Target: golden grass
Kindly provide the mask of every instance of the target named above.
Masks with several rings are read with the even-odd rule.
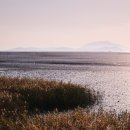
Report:
[[[4,77],[0,77],[0,130],[130,130],[130,114],[126,112],[122,112],[120,115],[115,112],[107,112],[102,109],[98,110],[97,112],[93,112],[87,109],[79,108],[94,105],[95,102],[98,101],[98,95],[92,91],[86,88],[84,88],[79,85],[75,85],[70,83],[66,83],[53,81],[48,81],[35,79],[35,80],[24,78],[21,79],[17,78]],[[69,109],[74,109],[74,110],[66,110]],[[74,108],[78,106],[81,107]],[[54,110],[50,112],[49,110]]]
[[[123,114],[118,115],[114,112],[106,112],[102,110],[97,111],[99,112],[94,112],[86,111],[80,108],[74,109],[76,110],[65,112],[61,112],[55,111],[50,113],[44,114],[38,114],[32,115],[24,114],[24,113],[18,117],[17,116],[17,120],[15,120],[3,117],[0,122],[1,126],[1,130],[130,130],[130,116],[127,112],[121,113]]]
[[[1,101],[0,110],[0,114],[5,109],[9,111],[15,111],[20,112],[25,110],[32,111],[33,111],[37,110],[42,112],[45,111],[57,109],[61,111],[64,110],[72,109],[78,106],[83,107],[94,105],[97,102],[98,96],[92,91],[91,90],[76,84],[60,82],[43,80],[35,79],[35,80],[24,78],[21,79],[17,78],[4,77],[0,77],[0,103]]]

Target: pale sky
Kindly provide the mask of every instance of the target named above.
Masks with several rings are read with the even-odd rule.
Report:
[[[68,47],[77,48],[82,46],[87,43],[95,41],[110,41],[115,43],[119,43],[125,46],[130,46],[130,0],[0,0],[0,50],[4,50],[12,48],[21,47],[35,47],[39,48],[54,47],[62,47],[60,46]]]

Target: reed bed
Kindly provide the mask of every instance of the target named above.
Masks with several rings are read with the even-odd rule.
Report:
[[[51,81],[36,79],[20,78],[0,77],[0,103],[1,101],[0,109],[0,113],[4,110],[21,112],[25,110],[31,111],[32,112],[37,110],[41,112],[47,111],[51,111],[57,108],[60,111],[71,109],[73,109],[78,106],[81,107],[85,107],[94,105],[98,100],[97,101],[98,97],[97,94],[93,91],[82,86],[70,83],[59,82],[55,81]]]
[[[19,78],[4,77],[0,77],[0,130],[130,130],[130,114],[127,112],[123,112],[118,115],[115,111],[107,112],[101,109],[95,112],[90,109],[85,108],[95,105],[94,104],[99,102],[100,95],[97,93],[85,87],[78,85],[70,83],[59,82],[55,81],[50,81],[37,79]]]
[[[93,112],[87,111],[83,109],[79,108],[76,109],[71,111],[65,112],[60,112],[56,111],[49,113],[45,114],[41,114],[29,115],[25,113],[24,113],[21,115],[17,116],[17,118],[16,120],[10,119],[6,117],[1,117],[0,126],[1,130],[130,130],[130,114],[126,112],[122,112],[121,114],[116,114],[116,112],[106,112],[102,110],[102,109],[97,112]]]

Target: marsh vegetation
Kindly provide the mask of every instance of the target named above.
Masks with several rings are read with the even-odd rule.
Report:
[[[106,112],[102,109],[95,112],[85,108],[90,107],[99,102],[100,96],[99,94],[88,88],[76,84],[53,81],[49,81],[40,79],[18,78],[0,77],[0,129],[3,130],[106,130],[104,129],[113,130],[125,130],[130,129],[130,114],[126,112],[122,112],[121,114],[116,114],[116,112]]]

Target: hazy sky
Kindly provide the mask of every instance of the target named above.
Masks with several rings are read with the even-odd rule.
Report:
[[[36,47],[40,48],[49,47],[57,47],[61,46],[68,47],[80,47],[85,44],[89,42],[98,41],[111,41],[116,43],[120,43],[130,46],[130,0],[0,0],[0,48],[1,50],[18,47]]]

